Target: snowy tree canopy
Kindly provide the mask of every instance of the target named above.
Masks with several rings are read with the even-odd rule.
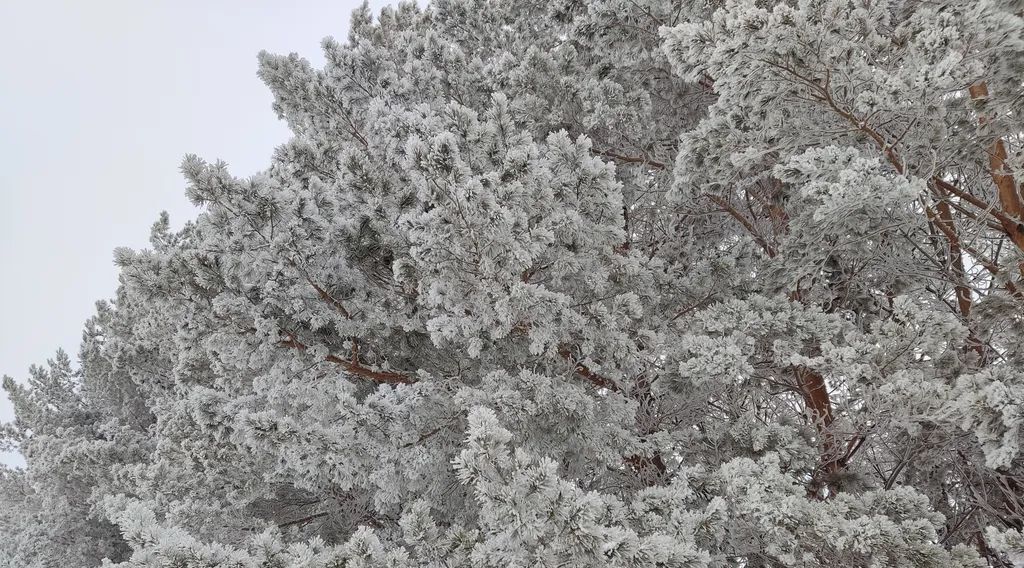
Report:
[[[182,165],[187,194],[204,212],[176,232],[165,214],[153,225],[150,250],[116,250],[121,285],[86,324],[77,363],[62,351],[23,380],[4,379],[17,419],[0,430],[0,445],[21,450],[27,467],[0,469],[0,567],[221,567],[948,567],[1024,565],[1024,6],[1019,0],[705,0],[434,1],[425,9],[406,2],[375,15],[358,9],[346,41],[324,40],[327,65],[318,70],[298,56],[259,55],[259,72],[293,134],[258,175],[238,179],[225,164],[187,155]]]

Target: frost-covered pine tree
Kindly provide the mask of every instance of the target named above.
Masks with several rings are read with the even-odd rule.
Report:
[[[535,1],[437,0],[429,6],[356,11],[347,41],[324,40],[327,65],[317,70],[299,56],[260,55],[260,72],[295,137],[278,149],[267,169],[248,179],[233,177],[224,163],[184,158],[188,197],[205,211],[175,233],[164,215],[155,223],[148,251],[117,250],[122,285],[86,325],[77,365],[62,352],[23,382],[4,380],[17,414],[0,439],[26,456],[26,468],[0,471],[0,566],[461,567],[1024,566],[1024,6],[1017,0],[726,0],[573,0]]]

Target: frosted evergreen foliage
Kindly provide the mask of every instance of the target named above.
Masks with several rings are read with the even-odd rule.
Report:
[[[177,231],[165,214],[154,223],[148,250],[116,250],[121,285],[86,324],[77,361],[62,352],[22,380],[4,379],[17,418],[0,429],[0,445],[20,450],[28,466],[0,470],[0,567],[433,567],[979,567],[1024,565],[1024,122],[1024,13],[1018,1],[534,1],[439,0],[424,9],[405,3],[376,14],[357,9],[346,41],[325,40],[322,70],[296,55],[259,55],[259,72],[294,136],[251,178],[236,177],[224,163],[187,155],[182,165],[187,196],[204,211]]]

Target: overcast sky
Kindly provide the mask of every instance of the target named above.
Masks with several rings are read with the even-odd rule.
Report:
[[[268,165],[273,148],[288,139],[288,131],[271,110],[271,95],[256,76],[256,54],[262,49],[277,53],[296,52],[321,66],[320,40],[326,36],[346,38],[350,11],[361,2],[350,0],[230,0],[139,0],[13,0],[0,2],[0,145],[0,373],[23,381],[31,364],[45,362],[59,346],[76,358],[83,321],[92,314],[95,300],[112,296],[118,281],[111,254],[116,246],[146,247],[149,228],[161,210],[168,210],[175,229],[196,213],[184,196],[179,164],[185,153],[228,162],[234,175],[247,176]],[[8,400],[0,394],[0,422],[13,418]],[[18,456],[0,454],[0,461],[20,463]]]

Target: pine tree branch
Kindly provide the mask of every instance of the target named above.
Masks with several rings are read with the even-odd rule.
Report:
[[[362,365],[357,361],[350,361],[331,354],[324,356],[325,361],[339,365],[351,374],[382,384],[410,384],[415,383],[416,379],[408,375],[400,373],[374,370]],[[301,342],[293,334],[285,332],[288,339],[280,341],[279,345],[303,351],[308,350],[308,346]]]
[[[1006,162],[1008,157],[1005,143],[1001,137],[997,137],[993,142],[989,154],[989,166],[992,179],[997,188],[998,197],[1003,210],[1010,216],[1018,220],[1018,225],[1024,221],[1024,200]],[[968,90],[973,101],[983,104],[988,98],[989,94],[986,82],[983,81],[970,86]],[[989,117],[984,114],[980,114],[978,119],[980,126],[985,126],[990,123]]]
[[[971,289],[967,286],[963,255],[960,240],[950,207],[946,200],[939,200],[936,205],[937,213],[928,208],[927,213],[932,221],[945,234],[948,245],[949,260],[953,275],[957,301],[960,313],[965,321],[969,320],[973,303]],[[974,342],[976,347],[980,343]]]
[[[774,257],[776,253],[775,249],[771,246],[757,230],[752,221],[746,218],[742,213],[720,196],[705,193],[704,196],[712,201],[740,223],[769,257]]]
[[[618,161],[626,163],[647,165],[653,168],[663,170],[667,169],[666,164],[661,162],[644,157],[629,156],[610,151],[604,151],[592,149],[592,153]]]
[[[319,297],[337,310],[347,319],[351,319],[351,314],[340,301],[335,298],[328,292],[314,281],[305,269],[301,267],[290,258],[285,261],[300,273],[305,281],[316,291]]]
[[[570,349],[564,345],[558,347],[558,354],[568,361],[573,364],[575,373],[586,379],[599,388],[603,388],[615,392],[620,392],[621,390],[615,382],[592,371],[585,365],[574,358]]]
[[[1024,252],[1024,201],[1006,164],[1007,154],[1004,142],[998,137],[993,143],[989,156],[990,174],[996,186],[1002,210],[994,207],[973,195],[936,176],[932,177],[930,185],[940,187],[989,214],[993,215],[999,221],[1003,231],[1020,251]],[[873,140],[899,174],[906,174],[906,164],[895,147],[898,142],[890,142],[887,137],[869,125],[867,120],[857,116],[837,103],[831,93],[831,72],[826,68],[824,81],[819,81],[805,76],[788,66],[768,61],[763,62],[786,72],[811,89],[813,98],[822,102],[839,116]],[[989,96],[986,82],[979,82],[968,88],[972,100],[983,101]],[[983,125],[987,124],[988,118],[981,115],[978,122]],[[1024,261],[1017,266],[1019,271],[1024,277]]]
[[[312,521],[323,517],[328,515],[330,513],[324,512],[320,512],[298,519],[278,524],[278,528],[284,528],[289,526],[305,524]]]
[[[996,186],[1002,209],[995,208],[973,195],[935,176],[931,180],[933,184],[951,193],[995,217],[999,220],[1004,232],[1020,250],[1024,252],[1024,202],[1006,165],[1007,153],[1002,139],[998,138],[993,144],[989,154],[990,174]],[[804,77],[788,67],[774,64],[795,76],[814,91],[817,99],[823,102],[839,116],[872,139],[897,171],[902,174],[906,172],[906,164],[900,156],[894,143],[890,143],[885,136],[870,126],[866,120],[858,117],[848,110],[843,108],[835,101],[831,92],[831,75],[826,69],[826,77],[823,83]],[[988,96],[986,83],[981,82],[969,87],[970,96],[976,101],[985,100]],[[983,116],[978,120],[983,126],[989,120]],[[1019,268],[1024,276],[1024,262]]]

